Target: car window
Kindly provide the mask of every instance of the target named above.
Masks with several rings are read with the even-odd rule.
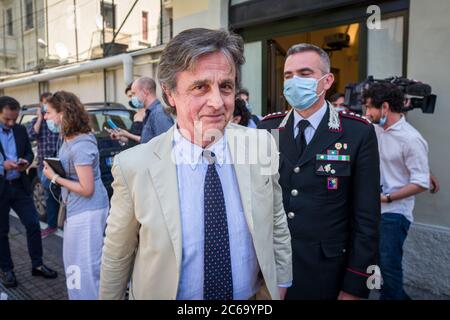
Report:
[[[36,115],[34,114],[27,114],[23,115],[23,116],[20,122],[20,124],[21,124],[27,127],[27,126],[31,125],[31,122],[35,117],[36,119]]]
[[[96,111],[89,111],[89,117],[90,125],[94,132],[98,136],[108,136],[109,138],[109,133],[104,129],[106,128],[111,129],[107,122],[110,118],[120,129],[130,130],[133,122],[133,114],[131,111],[123,110],[109,110],[105,111],[100,110]]]

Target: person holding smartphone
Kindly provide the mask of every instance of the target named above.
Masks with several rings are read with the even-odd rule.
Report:
[[[52,122],[46,121],[44,117],[47,107],[47,99],[53,95],[49,92],[45,92],[40,95],[40,106],[37,111],[36,116],[32,121],[30,126],[28,128],[28,134],[31,139],[35,139],[37,142],[37,151],[38,165],[37,169],[39,178],[44,189],[44,196],[46,203],[46,214],[48,227],[41,232],[41,236],[43,239],[56,232],[57,230],[57,220],[59,208],[59,204],[50,191],[50,181],[42,174],[43,168],[43,162],[44,158],[52,157],[56,156],[59,137],[58,128],[54,126]]]
[[[32,276],[41,276],[47,279],[57,278],[57,273],[44,265],[40,225],[38,216],[32,196],[31,184],[26,173],[28,166],[32,163],[34,156],[25,127],[16,123],[20,110],[20,105],[18,101],[11,97],[1,95],[0,100],[0,221],[0,276],[1,282],[6,288],[16,287],[18,283],[14,271],[14,265],[11,256],[8,236],[9,232],[10,210],[13,209],[26,229],[27,244],[32,266],[31,272]]]
[[[66,204],[67,218],[64,226],[63,257],[66,273],[69,277],[75,270],[80,276],[80,286],[68,286],[68,295],[70,300],[96,300],[98,296],[101,257],[106,220],[109,210],[109,201],[107,193],[101,179],[99,156],[96,138],[91,131],[88,114],[77,96],[70,92],[58,91],[48,99],[48,106],[45,120],[53,122],[59,128],[64,141],[58,153],[59,158],[64,169],[66,178],[59,176],[44,160],[44,174],[51,182],[62,186],[62,201]]]

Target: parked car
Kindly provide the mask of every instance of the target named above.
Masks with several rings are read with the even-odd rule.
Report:
[[[88,103],[84,104],[89,114],[90,125],[97,140],[100,157],[100,163],[101,177],[110,198],[112,195],[112,189],[111,184],[113,180],[111,170],[114,156],[122,151],[137,144],[132,142],[123,146],[116,141],[111,139],[109,133],[104,129],[109,127],[106,120],[111,119],[118,126],[123,129],[129,130],[133,122],[133,118],[135,112],[118,103],[101,103]],[[44,196],[44,190],[37,173],[37,143],[34,139],[30,139],[35,156],[35,160],[28,170],[28,174],[32,182],[33,194],[33,198],[41,219],[45,222],[46,216],[46,206]],[[35,104],[22,107],[19,119],[19,123],[23,125],[28,129],[36,115],[39,105]]]

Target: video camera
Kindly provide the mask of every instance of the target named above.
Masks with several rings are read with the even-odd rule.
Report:
[[[363,113],[363,94],[364,90],[369,88],[372,83],[391,83],[398,87],[405,94],[405,103],[403,111],[406,112],[416,109],[421,109],[423,113],[431,114],[434,113],[437,95],[432,94],[432,88],[427,84],[418,81],[400,77],[392,77],[384,79],[374,79],[373,76],[369,76],[366,80],[360,83],[347,85],[345,91],[345,100],[344,104],[352,111],[358,113]]]

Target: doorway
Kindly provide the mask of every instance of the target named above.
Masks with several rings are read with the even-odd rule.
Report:
[[[267,40],[267,47],[268,69],[267,77],[268,99],[268,113],[281,111],[285,111],[289,107],[284,98],[283,93],[283,83],[284,81],[283,72],[286,53],[292,45],[300,43],[310,43],[322,48],[329,54],[331,63],[331,71],[335,77],[335,81],[332,88],[327,93],[327,99],[336,92],[344,93],[346,84],[358,82],[359,74],[359,58],[360,26],[359,22],[354,24],[342,25],[331,28],[321,29],[309,32],[298,33],[277,37]]]

